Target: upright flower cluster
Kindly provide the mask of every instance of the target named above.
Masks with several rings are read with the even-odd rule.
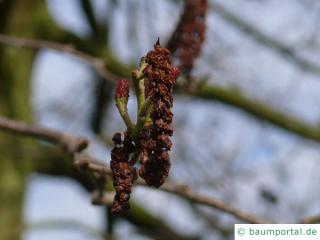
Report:
[[[112,139],[114,143],[114,147],[111,152],[111,162],[110,164],[113,175],[113,184],[115,188],[116,192],[113,203],[112,208],[112,214],[116,215],[124,212],[130,208],[129,201],[131,192],[131,188],[134,180],[134,169],[129,163],[129,154],[134,151],[131,145],[130,147],[130,141],[127,135],[125,135],[125,139],[123,141],[120,133],[116,133]]]
[[[153,186],[158,187],[163,184],[169,173],[170,165],[170,160],[168,151],[170,151],[172,144],[170,137],[173,133],[172,124],[172,120],[173,114],[171,110],[173,103],[173,96],[172,98],[173,87],[179,74],[179,70],[171,65],[170,54],[169,50],[161,47],[158,41],[155,45],[154,50],[149,52],[146,57],[145,60],[148,65],[144,70],[144,74],[146,83],[147,95],[151,100],[153,105],[151,115],[152,124],[143,129],[140,135],[140,145],[141,151],[140,158],[142,166],[139,171],[139,175],[144,178],[147,184]]]
[[[176,53],[181,65],[179,67],[184,74],[189,75],[193,67],[194,62],[201,52],[201,48],[205,38],[206,25],[205,24],[205,18],[206,12],[208,8],[208,4],[207,0],[187,0],[185,4],[184,10],[179,23],[176,29],[168,43],[168,47],[171,52]]]

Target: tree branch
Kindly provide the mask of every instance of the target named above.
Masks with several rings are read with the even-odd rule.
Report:
[[[320,215],[317,215],[313,216],[307,217],[301,220],[300,223],[303,224],[313,224],[320,223]]]
[[[71,44],[63,44],[55,42],[43,40],[30,39],[13,37],[14,36],[8,36],[0,33],[0,43],[3,44],[13,46],[26,48],[30,48],[35,50],[48,49],[56,51],[74,56],[91,66],[105,81],[113,81],[117,80],[117,76],[107,70],[105,66],[105,62],[99,58],[97,58],[86,53],[78,50]]]
[[[248,113],[261,120],[267,121],[269,123],[279,127],[297,135],[304,138],[309,139],[320,142],[320,129],[306,124],[299,120],[295,118],[274,110],[261,103],[257,101],[253,101],[240,93],[241,92],[229,90],[221,87],[204,85],[199,87],[197,91],[194,94],[198,97],[208,100],[216,100],[240,109]]]
[[[24,225],[22,230],[33,230],[31,231],[39,230],[60,229],[71,229],[84,232],[88,235],[92,237],[94,239],[99,239],[104,238],[106,237],[104,233],[104,232],[99,229],[96,229],[79,221],[78,221],[71,219],[57,219],[59,220],[53,219],[49,219],[47,220],[42,220],[38,222],[36,222],[28,223]]]
[[[112,172],[109,166],[99,163],[85,151],[88,144],[88,141],[81,137],[74,136],[50,129],[41,127],[38,127],[21,122],[0,117],[0,130],[6,131],[12,133],[31,137],[50,142],[50,143],[62,146],[70,153],[74,155],[74,164],[82,169],[87,169],[93,172],[99,173],[99,174],[111,176]],[[158,190],[160,190],[175,194],[184,198],[194,203],[205,205],[215,209],[220,210],[246,222],[253,223],[267,223],[269,222],[246,213],[227,204],[208,196],[192,191],[188,186],[171,182],[167,182]],[[146,186],[143,180],[139,178],[136,183],[142,186]]]
[[[305,138],[320,142],[320,129],[306,124],[295,118],[274,110],[263,103],[250,99],[239,92],[211,85],[201,85],[192,96],[202,99],[218,101],[240,109],[261,120],[264,120],[273,125],[277,126],[297,135]],[[48,41],[11,37],[1,34],[0,35],[0,43],[13,46],[31,48],[36,50],[45,48],[50,49],[75,56],[82,60],[94,68],[101,77],[106,81],[114,81],[120,78],[116,75],[123,76],[131,75],[126,71],[125,73],[117,71],[115,74],[110,72],[105,68],[105,64],[103,60],[92,56],[86,53],[77,50],[70,45],[62,44],[54,42]],[[123,70],[126,67],[119,67]],[[183,94],[187,94],[184,91]]]
[[[33,137],[53,144],[60,146],[69,152],[72,153],[80,152],[88,146],[88,140],[82,137],[77,137],[72,135],[42,127],[38,127],[21,122],[17,121],[10,120],[0,116],[0,130],[1,130],[21,135]]]
[[[307,71],[311,73],[319,75],[320,73],[320,65],[314,63],[298,55],[294,49],[270,37],[244,20],[240,17],[235,15],[224,7],[216,2],[210,4],[212,4],[213,11],[220,15],[220,16],[243,32],[247,34],[253,38],[257,42],[273,51],[277,54],[285,58],[294,64],[303,71]]]
[[[99,35],[98,24],[93,9],[92,4],[90,0],[81,0],[80,3],[82,7],[82,9],[85,15],[87,21],[92,31],[92,32],[96,39],[99,39]]]
[[[258,224],[269,223],[271,222],[264,220],[243,212],[242,211],[231,206],[227,204],[213,198],[193,191],[186,185],[167,181],[158,189],[166,192],[175,194],[181,197],[194,203],[204,205],[216,209],[234,216],[237,218],[242,220],[246,222]],[[109,167],[99,163],[90,162],[88,159],[83,158],[82,154],[81,158],[77,157],[76,164],[91,171],[99,173],[103,175],[112,175],[111,169]],[[141,186],[148,187],[143,180],[144,179],[138,178],[136,184]],[[110,198],[106,196],[106,202],[103,204],[110,204],[109,200]]]

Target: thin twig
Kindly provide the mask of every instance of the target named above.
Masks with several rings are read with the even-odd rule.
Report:
[[[249,214],[245,213],[240,210],[233,207],[223,202],[210,197],[203,194],[197,193],[193,191],[186,185],[167,181],[167,182],[158,189],[166,192],[175,194],[184,198],[191,201],[191,202],[199,204],[208,206],[230,214],[246,222],[258,224],[270,223],[270,222],[259,218]],[[100,163],[94,163],[86,161],[82,159],[83,162],[79,163],[83,166],[92,171],[98,172],[98,173],[107,175],[111,175],[112,173],[110,168]],[[135,183],[138,185],[146,187],[146,183],[139,177]],[[104,204],[110,204],[110,201],[108,201]]]
[[[317,215],[313,216],[307,217],[301,220],[300,223],[303,224],[311,224],[320,223],[320,215]]]
[[[93,172],[99,173],[99,174],[111,176],[112,172],[109,166],[99,163],[90,155],[85,150],[89,142],[83,138],[64,133],[44,127],[38,127],[14,120],[11,120],[0,116],[0,130],[6,131],[12,133],[32,137],[62,146],[68,151],[74,155],[74,164],[82,169],[87,169]],[[159,189],[167,192],[176,194],[195,203],[205,205],[217,209],[234,216],[246,222],[253,223],[268,223],[268,221],[264,220],[243,212],[227,204],[208,196],[192,191],[188,186],[171,182],[167,182]],[[140,177],[136,183],[142,186],[146,186],[145,182]]]
[[[99,75],[106,81],[117,81],[118,77],[106,69],[105,64],[103,60],[90,55],[84,52],[77,50],[73,45],[69,44],[64,44],[50,41],[33,39],[19,38],[2,34],[0,34],[0,43],[3,44],[13,46],[26,48],[30,48],[35,50],[48,49],[71,55],[76,57],[89,65],[96,70]]]
[[[72,153],[80,152],[88,146],[88,140],[82,137],[79,137],[57,131],[47,128],[34,126],[23,122],[15,121],[2,117],[0,117],[0,130],[22,135],[29,136],[61,146],[69,152]]]
[[[25,229],[34,231],[37,230],[44,230],[55,229],[53,230],[60,229],[70,229],[84,232],[88,235],[95,239],[96,238],[100,239],[106,235],[101,230],[93,228],[90,226],[79,221],[72,219],[48,219],[46,220],[42,220],[38,222],[33,222],[25,224],[24,227]]]

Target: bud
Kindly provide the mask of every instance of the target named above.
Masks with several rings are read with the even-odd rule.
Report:
[[[129,81],[126,79],[122,79],[118,80],[116,87],[115,98],[116,100],[120,98],[122,99],[126,99],[127,100],[129,96]]]
[[[117,107],[119,112],[127,127],[127,131],[131,131],[133,126],[131,122],[131,120],[128,113],[127,106],[129,95],[129,81],[126,79],[121,79],[117,81],[117,83],[115,91],[115,95],[116,107]]]

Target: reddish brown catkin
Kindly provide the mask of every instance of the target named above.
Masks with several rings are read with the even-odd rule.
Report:
[[[125,134],[125,140],[121,139],[121,133],[116,133],[112,139],[114,143],[114,147],[111,152],[111,162],[110,164],[112,172],[113,180],[113,184],[116,191],[116,195],[115,195],[112,207],[112,214],[117,215],[123,213],[130,208],[129,201],[131,192],[131,188],[133,183],[135,170],[129,163],[129,155],[132,150],[129,144],[131,142]]]
[[[169,152],[172,145],[170,138],[173,134],[172,123],[173,114],[171,110],[173,103],[173,96],[172,98],[173,87],[179,74],[179,70],[171,65],[170,54],[169,50],[161,47],[159,41],[155,45],[153,50],[148,53],[145,59],[148,65],[144,70],[145,80],[147,84],[147,96],[151,99],[153,106],[151,117],[152,123],[150,126],[144,127],[140,135],[140,143],[141,153],[140,157],[141,163],[141,167],[139,171],[139,175],[144,178],[147,184],[156,187],[158,187],[162,185],[169,174],[170,164]]]
[[[176,29],[173,34],[167,45],[169,50],[174,54],[175,53],[177,57],[180,62],[179,67],[181,71],[184,75],[189,76],[194,64],[195,59],[200,55],[202,46],[205,39],[206,26],[205,23],[205,16],[208,8],[208,4],[207,0],[187,0],[185,4],[184,10]]]

